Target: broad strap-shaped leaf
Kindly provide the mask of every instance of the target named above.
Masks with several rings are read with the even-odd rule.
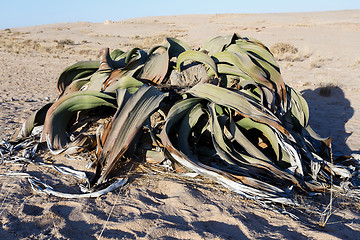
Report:
[[[69,84],[73,81],[77,79],[83,78],[91,75],[99,69],[100,63],[99,61],[82,61],[74,64],[65,69],[60,76],[57,83],[57,87],[59,94],[61,94]]]
[[[192,129],[197,123],[198,122],[200,117],[205,114],[205,112],[201,103],[198,103],[190,110],[188,112],[184,117],[180,125],[178,139],[178,149],[182,152],[188,156],[192,155],[189,144],[188,140]]]
[[[160,104],[167,94],[160,92],[156,88],[142,85],[126,103],[122,109],[118,109],[112,122],[111,129],[103,147],[103,149],[98,160],[97,173],[98,175],[103,169],[103,174],[95,176],[94,181],[101,183],[107,179],[108,174],[112,171],[116,164],[124,154],[129,147],[136,135],[142,127],[145,122],[153,112],[157,110]]]
[[[353,159],[340,160],[343,165],[332,163],[331,138],[322,138],[309,127],[309,107],[299,92],[284,84],[278,64],[267,47],[258,40],[234,34],[212,38],[206,42],[201,50],[191,50],[190,46],[178,39],[168,38],[164,45],[156,45],[149,50],[133,48],[126,52],[116,49],[110,53],[109,48],[100,49],[100,61],[88,61],[76,63],[65,69],[59,78],[57,87],[60,94],[56,102],[45,106],[28,118],[12,139],[16,146],[6,142],[0,143],[0,153],[3,162],[12,161],[13,153],[24,147],[23,157],[29,159],[34,156],[39,142],[37,138],[39,130],[43,130],[40,142],[46,142],[52,153],[76,153],[84,149],[95,150],[97,161],[95,175],[91,184],[95,188],[104,186],[109,178],[117,174],[116,167],[121,167],[124,159],[131,158],[140,140],[147,160],[156,163],[161,162],[166,158],[174,161],[174,166],[199,173],[246,197],[288,204],[293,204],[288,193],[294,185],[300,191],[323,192],[345,190],[358,187],[357,175],[358,163]],[[32,186],[44,192],[65,197],[70,197],[56,192],[31,176]],[[99,196],[95,193],[80,196]],[[217,86],[203,83],[217,82]],[[145,85],[157,85],[157,88]]]
[[[178,130],[179,121],[185,116],[187,112],[195,106],[201,99],[195,98],[196,99],[191,98],[180,101],[171,108],[167,117],[166,123],[161,133],[161,139],[167,152],[168,156],[185,167],[212,179],[222,184],[233,191],[249,198],[254,198],[267,199],[276,202],[291,204],[291,199],[281,196],[284,194],[281,189],[268,187],[268,192],[263,191],[246,185],[230,174],[213,167],[203,164],[197,159],[196,155],[192,155],[191,158],[175,148],[169,137],[173,132]],[[241,176],[242,181],[246,182],[247,177]]]
[[[62,93],[62,94],[59,95],[59,98],[70,93],[82,90],[84,88],[88,85],[92,76],[90,76],[83,78],[74,80],[71,84],[68,85]]]
[[[266,45],[257,39],[250,37],[245,37],[241,39],[245,40],[250,43],[258,45],[266,50],[271,53],[271,52]]]
[[[114,82],[118,81],[121,77],[128,76],[133,76],[136,72],[142,68],[144,64],[148,59],[147,53],[141,49],[135,48],[126,53],[125,62],[126,65],[124,67],[113,70],[111,74],[102,84],[101,91],[103,91]]]
[[[299,92],[292,88],[286,85],[287,89],[287,96],[290,102],[290,105],[288,110],[292,115],[297,120],[300,125],[301,126],[297,126],[297,129],[301,129],[306,127],[308,125],[309,117],[309,109],[308,105],[306,101],[301,95]],[[292,123],[295,124],[297,123]]]
[[[237,34],[232,34],[234,35],[220,36],[214,37],[208,40],[204,43],[204,50],[207,51],[210,56],[212,56],[216,54],[225,50],[230,44],[235,43],[236,40],[240,38]]]
[[[147,59],[147,53],[143,50],[139,48],[134,48],[127,52],[127,54],[125,59],[125,63],[128,67],[135,63],[137,61],[139,61],[144,64]]]
[[[123,52],[123,51],[119,49],[114,49],[116,50],[113,50],[110,54],[111,59],[114,61],[118,61],[125,52]]]
[[[234,141],[241,145],[247,153],[251,156],[255,158],[261,159],[265,161],[271,162],[271,161],[268,156],[267,156],[261,151],[259,149],[256,144],[254,144],[246,137],[235,123],[232,116],[230,116],[229,131]]]
[[[287,107],[287,97],[285,85],[281,75],[274,67],[267,62],[261,59],[257,58],[251,57],[252,61],[256,63],[257,65],[263,69],[263,70],[267,75],[267,79],[269,79],[275,86],[275,91],[273,91],[277,94],[277,98],[275,98],[273,102],[275,102],[278,107],[280,107],[282,112],[285,112]]]
[[[249,130],[254,128],[257,129],[263,133],[264,135],[269,141],[273,150],[276,155],[277,159],[276,159],[278,162],[280,155],[279,148],[279,144],[278,144],[276,135],[275,134],[273,129],[267,125],[259,122],[256,122],[252,120],[249,118],[244,118],[235,123],[238,125],[238,126],[246,130]]]
[[[44,127],[41,139],[41,142],[47,141],[49,148],[56,150],[57,149],[62,149],[69,143],[68,139],[66,135],[68,124],[72,116],[77,112],[83,110],[89,110],[93,109],[97,107],[105,107],[116,108],[116,103],[115,98],[107,94],[91,91],[82,91],[80,92],[75,92],[64,96],[59,99],[51,106],[47,112],[45,120]]]
[[[253,77],[255,81],[257,81],[277,93],[278,98],[273,99],[274,102],[276,102],[276,106],[280,108],[283,113],[286,109],[287,103],[286,92],[284,83],[280,74],[278,66],[274,65],[276,63],[273,57],[267,48],[262,47],[256,43],[239,40],[237,40],[237,44],[233,44],[228,47],[227,50],[228,51],[236,53],[239,57],[238,59],[241,65],[245,67],[248,71],[247,73]],[[248,51],[246,50],[251,50],[254,52]],[[279,98],[280,101],[276,100]],[[266,80],[263,78],[265,76]]]
[[[233,52],[228,51],[224,51],[214,55],[214,59],[220,66],[219,70],[225,73],[232,74],[238,74],[246,80],[252,80],[257,84],[258,88],[267,88],[274,92],[275,92],[275,87],[273,83],[266,78],[266,74],[261,68],[257,66],[252,62],[250,57],[245,53],[241,54]],[[271,106],[275,106],[275,99],[268,95],[264,95],[266,96],[261,96],[262,99],[266,99],[267,107],[272,110]],[[230,64],[230,68],[224,66],[220,63]],[[236,67],[238,70],[236,73]],[[243,72],[246,74],[241,74]]]
[[[28,117],[28,118],[22,125],[14,134],[11,139],[12,142],[16,142],[22,139],[27,137],[31,134],[34,127],[38,126],[43,125],[45,120],[46,114],[52,103],[48,103]]]
[[[208,107],[211,118],[209,122],[210,122],[210,126],[213,143],[220,147],[224,153],[229,154],[231,154],[233,148],[230,143],[229,140],[224,137],[224,123],[222,127],[220,124],[219,118],[216,113],[215,107],[215,103],[213,102],[208,104]],[[228,158],[223,158],[223,160],[227,161],[228,164],[234,165],[236,164],[232,161],[228,160]]]
[[[135,93],[132,91],[136,90],[144,84],[131,76],[124,76],[114,81],[113,81],[111,85],[107,86],[104,90],[104,92],[113,93],[118,89],[129,89],[130,93]]]
[[[221,52],[213,56],[219,61],[217,62],[223,62],[234,65],[246,73],[250,76],[257,82],[262,84],[268,87],[269,88],[274,90],[274,86],[273,85],[266,77],[266,73],[254,63],[248,55],[246,51],[242,49],[238,46],[233,44],[228,47],[225,52]]]
[[[178,39],[174,38],[168,38],[166,39],[169,45],[168,48],[169,59],[174,58],[172,57],[177,57],[183,52],[191,50],[191,49],[188,44]]]
[[[100,92],[103,87],[105,81],[109,79],[112,74],[115,74],[113,73],[119,70],[105,69],[104,70],[100,70],[94,73],[91,77],[88,84],[87,85],[86,90],[91,91],[96,91]]]
[[[273,67],[280,73],[280,69],[278,64],[271,52],[263,45],[256,42],[257,43],[247,40],[249,39],[239,39],[235,41],[241,48],[245,50],[250,54],[255,57],[263,60],[267,62]]]
[[[214,73],[215,71],[215,76],[217,76],[217,68],[215,63],[213,59],[206,54],[202,52],[191,50],[184,52],[179,55],[177,60],[176,67],[178,70],[179,72],[181,68],[181,64],[182,64],[186,61],[200,62],[201,63],[213,70]]]
[[[237,92],[226,89],[209,84],[198,84],[186,92],[196,97],[204,98],[219,105],[225,106],[233,109],[237,112],[244,117],[248,117],[255,121],[267,124],[268,125],[277,129],[284,134],[291,140],[293,140],[293,138],[289,133],[282,125],[279,119],[273,114],[265,108],[256,102],[249,99],[245,97],[241,94]]]
[[[173,105],[169,111],[167,116],[166,123],[164,127],[164,128],[166,132],[166,128],[170,128],[174,126],[172,125],[178,122],[189,110],[202,100],[201,98],[188,98],[190,99],[185,99],[178,102]]]
[[[168,72],[169,66],[169,55],[167,51],[166,51],[162,53],[156,53],[152,52],[148,60],[144,65],[142,72],[139,78],[148,80],[156,84],[159,84],[163,82]],[[158,47],[161,48],[165,48],[163,47]]]
[[[230,65],[226,63],[220,63],[220,62],[215,65],[217,65],[217,69],[219,74],[227,75],[231,75],[238,76],[248,81],[252,81],[255,82],[253,78],[251,77],[245,72],[238,67],[233,65]],[[212,75],[212,72],[211,73]]]
[[[100,50],[100,65],[99,70],[117,69],[121,69],[125,67],[128,63],[129,59],[130,59],[134,53],[140,49],[136,48],[133,49],[128,52],[124,52],[118,49],[115,49],[111,54],[109,48],[104,48]]]
[[[151,47],[147,52],[147,54],[149,57],[157,51],[157,50],[162,49],[166,51],[168,51],[169,46],[161,45],[155,45]]]

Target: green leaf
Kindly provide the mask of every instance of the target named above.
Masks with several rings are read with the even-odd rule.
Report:
[[[65,88],[65,90],[58,96],[60,97],[67,94],[81,90],[84,86],[90,82],[91,76],[89,76],[87,77],[75,80]]]
[[[105,88],[104,92],[113,93],[117,90],[115,89],[129,89],[130,93],[134,93],[132,91],[136,89],[137,89],[143,85],[143,83],[134,78],[130,76],[125,76],[113,82],[112,83],[112,84]]]
[[[83,78],[91,75],[99,69],[100,63],[99,61],[82,61],[74,64],[65,69],[61,74],[59,78],[57,83],[57,87],[59,94],[61,94],[69,84],[73,81],[77,79]]]
[[[172,146],[172,144],[170,141],[169,136],[172,132],[174,127],[178,125],[181,119],[183,119],[186,114],[195,106],[203,100],[199,98],[190,98],[188,99],[180,100],[171,107],[167,115],[165,125],[160,135],[162,143],[166,146]],[[186,146],[184,147],[183,145],[183,150],[184,148],[186,152]],[[185,137],[184,135],[182,138]]]
[[[231,121],[230,126],[230,131],[234,137],[234,141],[235,141],[241,145],[249,155],[255,158],[261,159],[268,162],[273,162],[263,153],[246,137],[239,129],[233,121]]]
[[[288,86],[287,87],[287,95],[290,100],[290,110],[293,116],[297,119],[300,124],[302,128],[304,128],[308,125],[309,117],[309,109],[308,105],[306,101],[301,95],[299,92],[292,88]]]
[[[254,38],[250,37],[243,37],[243,40],[245,40],[251,43],[256,44],[267,50],[269,53],[270,51],[266,46],[265,44],[264,44],[260,41]]]
[[[173,57],[177,57],[183,52],[191,50],[191,49],[188,45],[188,44],[178,39],[174,38],[168,38],[166,39],[169,45],[168,49],[169,59],[170,59]]]
[[[213,59],[204,53],[192,50],[190,50],[185,52],[184,52],[179,55],[177,60],[176,67],[178,70],[179,72],[180,70],[181,64],[182,64],[186,61],[190,61],[199,62],[206,65],[208,67],[215,72],[216,77],[217,75],[217,68],[215,63]]]
[[[166,46],[160,45],[156,45],[152,47],[148,50],[148,53],[147,51],[148,56],[150,56],[156,52],[157,50],[162,49],[165,51],[168,51],[168,48]]]
[[[217,67],[219,75],[220,74],[229,75],[233,75],[241,77],[246,80],[250,81],[255,82],[255,80],[242,70],[238,67],[233,65],[231,65],[224,63],[217,63]]]
[[[254,101],[241,94],[241,92],[236,92],[209,84],[198,84],[186,92],[196,97],[197,97],[206,99],[219,105],[225,106],[235,110],[238,113],[244,117],[248,117],[255,121],[267,124],[268,125],[277,129],[288,137],[289,139],[293,140],[293,138],[283,126],[279,119],[273,114],[268,110],[261,105]]]
[[[131,96],[122,109],[119,108],[115,114],[109,134],[105,141],[103,149],[98,160],[99,164],[98,165],[97,175],[94,179],[98,179],[98,183],[105,181],[109,173],[112,171],[116,164],[124,154],[134,139],[137,133],[142,127],[144,123],[154,111],[158,109],[159,105],[167,95],[157,90],[156,88],[144,85],[138,89],[135,94]],[[101,169],[104,169],[102,174],[100,175]]]
[[[127,65],[132,62],[138,59],[138,58],[140,54],[140,50],[142,49],[138,48],[135,48],[131,49],[131,50],[127,52],[125,60],[125,64]]]
[[[132,70],[145,63],[147,59],[147,53],[143,50],[139,48],[134,48],[127,52],[122,52],[121,50],[117,51],[113,54],[113,58],[109,53],[109,49],[105,48],[100,51],[100,57],[101,65],[99,69],[100,70],[108,70],[110,69],[115,70],[113,69],[122,70]]]
[[[124,52],[123,51],[119,49],[116,49],[112,51],[110,55],[110,56],[113,61],[115,61],[119,60],[120,57],[123,56]]]
[[[192,155],[188,141],[192,128],[196,125],[202,115],[206,113],[204,111],[202,108],[202,104],[198,103],[185,115],[180,125],[178,139],[178,149],[188,156]]]
[[[114,71],[111,69],[106,69],[104,70],[100,70],[94,73],[91,77],[88,85],[86,89],[86,90],[91,91],[101,91],[102,88],[104,83],[110,76],[115,70]]]
[[[44,127],[42,135],[41,142],[47,141],[48,145],[50,149],[63,149],[67,145],[68,141],[66,134],[67,127],[70,120],[73,115],[77,112],[82,110],[86,110],[93,109],[97,107],[105,107],[116,108],[115,102],[114,98],[106,94],[92,91],[82,91],[80,92],[75,92],[64,96],[59,99],[51,106],[47,112],[45,120]]]
[[[268,63],[273,67],[280,73],[280,69],[278,64],[271,52],[263,45],[256,42],[249,41],[248,39],[238,39],[235,43],[254,57],[262,60],[267,62]]]
[[[169,129],[179,121],[191,108],[202,100],[203,99],[197,98],[188,98],[190,99],[185,99],[180,101],[173,105],[169,111],[169,112],[166,119],[166,123],[164,127],[164,131],[166,132],[167,130],[165,129],[169,128]]]
[[[46,114],[52,103],[48,103],[27,118],[27,119],[22,125],[22,127],[17,130],[14,134],[11,139],[11,141],[16,142],[27,137],[31,134],[34,127],[38,126],[43,125],[45,120]]]
[[[110,59],[112,59],[112,68],[115,69],[123,69],[126,65],[125,61],[128,54],[128,52],[124,52],[120,51],[123,52],[120,54],[120,52],[114,54],[110,54]],[[119,55],[117,55],[118,53]]]
[[[219,53],[214,55],[218,62],[222,62],[234,65],[235,66],[240,69],[248,75],[252,77],[255,81],[266,86],[271,89],[275,89],[271,82],[270,83],[268,79],[266,79],[266,73],[260,68],[253,63],[251,59],[245,51],[239,47],[235,45],[230,45],[225,52],[221,52]]]
[[[161,133],[161,139],[167,151],[167,155],[180,164],[189,169],[212,179],[222,184],[233,191],[249,198],[253,198],[268,199],[272,201],[286,203],[291,203],[290,199],[278,196],[283,193],[281,189],[268,186],[267,191],[244,185],[239,179],[245,181],[246,177],[242,176],[238,178],[233,177],[233,175],[213,167],[208,166],[199,162],[196,155],[188,156],[176,149],[173,145],[169,138],[169,134],[174,131],[177,126],[178,121],[184,116],[189,109],[189,106],[193,106],[199,99],[191,100],[193,99],[188,99],[180,101],[173,107],[178,106],[172,110],[172,114],[166,123],[164,128]],[[289,179],[296,181],[290,174]],[[181,117],[176,116],[176,113],[180,113]],[[278,173],[280,170],[275,171],[273,172]],[[288,177],[287,173],[283,174]],[[186,100],[186,104],[182,103]]]
[[[255,59],[251,56],[252,61],[256,63],[257,65],[263,69],[263,70],[267,75],[267,79],[269,79],[275,86],[275,91],[274,91],[279,99],[279,102],[276,97],[273,101],[274,101],[277,107],[281,108],[283,112],[284,112],[287,107],[287,97],[285,85],[281,75],[274,67],[267,62],[261,59]]]
[[[224,137],[223,131],[224,123],[221,127],[218,117],[219,118],[216,114],[215,103],[213,103],[215,102],[209,103],[208,108],[211,116],[210,123],[211,132],[213,140],[225,153],[230,154],[231,154],[233,147],[228,145],[230,145],[230,143],[226,141]],[[235,164],[232,161],[227,163],[231,164]]]
[[[144,64],[148,59],[148,57],[147,52],[141,49],[137,48],[134,48],[128,52],[125,59],[125,63],[126,65],[121,69],[128,70],[132,70],[138,68],[139,66]]]
[[[139,78],[148,80],[156,84],[161,84],[164,80],[166,75],[167,75],[169,67],[169,57],[168,52],[166,52],[159,54],[154,54],[156,53],[151,54],[148,60],[144,65],[142,72]]]
[[[263,133],[264,135],[269,141],[271,145],[271,146],[275,153],[277,158],[276,160],[278,161],[280,156],[279,149],[279,145],[276,137],[274,133],[272,128],[271,128],[265,124],[251,120],[250,118],[244,118],[235,123],[239,126],[245,129],[245,130],[249,130],[254,128],[257,129]]]
[[[237,39],[240,37],[236,34],[232,34],[234,35],[220,36],[214,37],[208,40],[204,43],[204,50],[206,50],[210,56],[212,56],[218,53],[223,51],[225,49],[232,43],[235,42],[233,41]]]

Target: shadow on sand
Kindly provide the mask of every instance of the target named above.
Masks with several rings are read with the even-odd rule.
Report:
[[[356,152],[352,151],[346,143],[347,138],[353,133],[346,132],[345,125],[353,115],[354,111],[349,100],[345,98],[344,92],[338,87],[330,87],[324,91],[324,88],[318,88],[314,90],[309,89],[301,91],[309,106],[310,112],[310,117],[309,124],[315,131],[323,137],[331,136],[333,138],[332,142],[334,155],[349,155]]]

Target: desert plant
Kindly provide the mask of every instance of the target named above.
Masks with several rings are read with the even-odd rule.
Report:
[[[295,47],[292,45],[288,43],[275,43],[275,44],[271,46],[270,50],[274,56],[276,60],[281,61],[294,62],[299,61],[303,61],[309,58],[311,54],[309,52],[305,51],[300,51]]]
[[[286,53],[296,54],[298,51],[299,50],[292,45],[288,43],[276,43],[272,46],[271,47],[271,52],[276,55],[282,55]]]
[[[64,39],[66,40],[62,40],[58,41],[58,44],[61,45],[74,45],[75,43],[73,40],[69,39]]]
[[[58,99],[52,104],[45,106],[29,118],[9,142],[13,144],[22,143],[35,134],[33,129],[43,126],[35,143],[44,143],[54,155],[64,152],[71,153],[87,150],[93,152],[97,159],[93,164],[96,169],[87,192],[93,191],[116,176],[116,168],[126,158],[131,158],[135,152],[147,159],[157,157],[159,163],[166,158],[190,171],[199,173],[246,197],[290,204],[294,203],[290,193],[294,191],[307,193],[332,191],[358,193],[350,188],[354,184],[356,162],[346,157],[347,164],[332,164],[331,138],[321,138],[308,126],[309,110],[306,101],[296,90],[285,84],[281,76],[279,66],[268,48],[258,40],[234,35],[220,36],[207,40],[202,49],[195,51],[179,39],[168,38],[165,44],[155,46],[148,50],[136,48],[126,52],[117,49],[111,52],[107,49],[100,50],[100,61],[79,62],[69,67],[60,75],[57,86],[59,93]],[[31,183],[35,189],[54,194],[54,190],[32,179]],[[9,154],[15,152],[11,144],[3,144],[1,149]],[[98,124],[95,130],[91,129],[100,119],[105,119],[105,124]],[[34,156],[35,148],[26,157]]]
[[[331,96],[332,92],[332,90],[336,89],[337,87],[338,89],[338,86],[332,83],[327,83],[329,84],[320,84],[319,91],[319,93],[318,93],[320,96],[327,97]]]

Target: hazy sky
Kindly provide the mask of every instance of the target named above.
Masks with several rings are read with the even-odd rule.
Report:
[[[1,0],[0,7],[0,29],[18,27],[56,23],[84,21],[93,22],[103,22],[108,19],[114,21],[138,17],[171,15],[194,14],[236,13],[302,12],[307,11],[323,11],[353,9],[360,9],[360,0],[300,0],[296,1],[288,0],[248,0],[244,1],[240,0],[207,0],[203,1],[189,0],[174,1],[174,0],[103,0],[105,1],[96,0]]]

